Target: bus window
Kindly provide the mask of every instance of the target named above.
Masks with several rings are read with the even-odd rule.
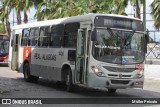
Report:
[[[60,47],[61,45],[61,38],[64,34],[64,25],[58,25],[56,26],[52,26],[51,31],[51,39],[50,46],[53,47]]]
[[[13,47],[13,41],[15,34],[15,30],[12,31],[11,42],[11,47]]]
[[[21,46],[27,46],[28,42],[29,33],[29,29],[27,28],[25,29],[23,29],[22,36],[22,41],[21,39],[22,43],[21,41]]]
[[[65,29],[65,34],[63,38],[63,47],[72,47],[76,48],[76,43],[77,45],[76,41],[77,43],[77,36],[78,30],[80,26],[80,24],[78,23],[69,23],[71,24],[66,24]]]
[[[39,32],[39,28],[38,27],[36,28],[31,28],[30,31],[30,35],[29,39],[28,46],[36,46],[38,42]]]
[[[50,26],[45,26],[47,27],[41,27],[40,30],[40,39],[39,42],[40,40],[39,46],[42,47],[48,47],[48,46],[50,42]]]

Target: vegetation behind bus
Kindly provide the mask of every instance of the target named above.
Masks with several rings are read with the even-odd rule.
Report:
[[[65,17],[72,16],[81,15],[87,13],[93,12],[104,13],[113,13],[118,14],[127,15],[125,12],[126,7],[130,4],[135,7],[135,17],[140,18],[140,8],[144,2],[144,0],[99,0],[65,0],[67,1],[61,0],[18,0],[20,1],[14,0],[1,0],[2,7],[1,8],[0,17],[1,21],[5,22],[6,30],[9,36],[11,31],[10,26],[9,16],[12,10],[15,10],[17,17],[17,24],[21,24],[21,16],[20,12],[23,12],[24,14],[24,20],[23,18],[24,23],[28,23],[28,17],[27,12],[31,10],[30,9],[31,7],[35,7],[37,10],[35,16],[36,20],[52,19]],[[151,3],[150,7],[151,5],[152,12],[151,12],[154,19],[154,25],[156,29],[159,29],[160,26],[159,21],[159,7],[160,3],[155,0]],[[16,22],[11,22],[14,23]]]
[[[5,24],[3,22],[1,23],[0,24],[0,34],[6,34]]]

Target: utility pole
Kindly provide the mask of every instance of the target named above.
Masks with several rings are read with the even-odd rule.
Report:
[[[146,0],[144,0],[143,7],[143,21],[144,27],[144,31],[146,31]]]

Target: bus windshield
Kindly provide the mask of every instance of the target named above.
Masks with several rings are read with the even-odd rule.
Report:
[[[0,40],[0,55],[5,55],[9,53],[9,41],[7,40]]]
[[[109,63],[120,64],[134,64],[143,62],[145,57],[145,52],[144,48],[145,44],[144,35],[143,33],[140,33],[132,31],[117,30],[109,29],[96,29],[97,35],[96,34],[96,39],[93,44],[93,48],[92,53],[93,53],[93,57],[97,60]]]

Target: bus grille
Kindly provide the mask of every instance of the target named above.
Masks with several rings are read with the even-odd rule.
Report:
[[[108,76],[113,77],[118,77],[118,74],[108,74]],[[130,78],[132,76],[130,75],[122,75],[122,78]]]
[[[111,83],[114,84],[121,84],[125,85],[129,83],[129,81],[125,81],[117,80],[111,80]]]
[[[132,72],[136,69],[134,68],[126,68],[114,67],[103,66],[104,68],[111,72]]]

